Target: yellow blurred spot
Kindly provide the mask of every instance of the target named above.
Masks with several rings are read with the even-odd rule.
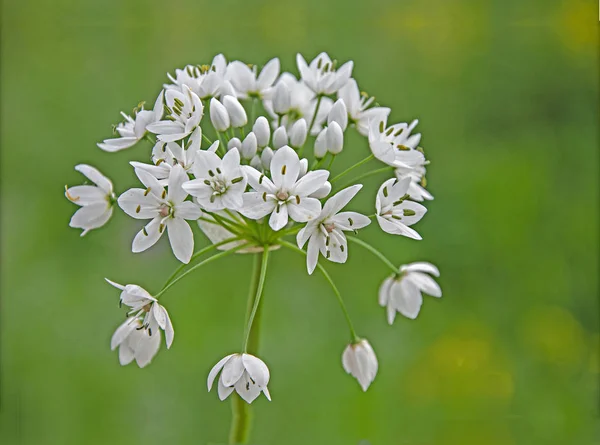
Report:
[[[558,11],[559,30],[561,39],[564,45],[571,50],[577,51],[593,49],[597,45],[598,21],[598,5],[590,1],[586,2],[579,0],[566,0],[563,4],[563,8]]]

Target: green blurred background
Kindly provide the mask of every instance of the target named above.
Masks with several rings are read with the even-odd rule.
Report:
[[[261,398],[253,404],[256,420],[252,444],[408,444],[421,445],[598,444],[599,313],[598,308],[598,26],[596,1],[382,1],[138,1],[15,0],[2,2],[2,180],[1,444],[201,444],[226,442],[231,406],[205,390],[207,372],[219,358],[239,348],[251,258],[242,255],[212,264],[164,296],[177,332],[172,350],[162,349],[149,368],[122,367],[108,345],[111,334],[124,317],[117,305],[118,294],[103,281],[104,276],[157,290],[177,264],[165,240],[146,254],[132,255],[129,244],[140,224],[118,212],[109,225],[82,238],[67,223],[76,208],[63,197],[63,186],[83,181],[72,166],[83,161],[97,166],[113,179],[119,193],[137,183],[127,160],[147,158],[148,144],[110,156],[94,144],[112,133],[109,127],[141,100],[153,101],[168,72],[189,63],[209,63],[216,52],[259,65],[278,55],[284,69],[295,71],[295,52],[311,58],[323,49],[341,61],[353,59],[359,85],[391,109],[393,122],[419,118],[423,146],[432,162],[427,176],[434,199],[418,229],[425,239],[421,242],[385,235],[372,226],[362,234],[399,264],[426,259],[440,266],[443,299],[427,298],[416,322],[400,317],[391,328],[377,302],[377,288],[389,271],[354,245],[347,265],[326,264],[342,290],[359,331],[371,341],[380,359],[380,372],[367,394],[341,368],[341,353],[348,340],[344,320],[329,288],[320,276],[307,277],[302,258],[286,251],[275,254],[266,286],[261,357],[270,365],[272,404]],[[336,171],[362,158],[367,150],[364,140],[351,136]],[[368,180],[353,209],[369,212],[380,177]],[[198,232],[197,245],[206,243]]]

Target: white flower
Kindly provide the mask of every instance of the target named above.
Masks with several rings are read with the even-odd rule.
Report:
[[[440,286],[428,274],[439,277],[439,270],[433,265],[426,262],[418,262],[401,266],[398,274],[388,277],[382,284],[379,290],[379,304],[383,307],[387,307],[387,312],[388,322],[391,326],[395,318],[397,311],[406,317],[412,319],[416,318],[420,310],[423,300],[421,292],[436,297],[442,297],[442,292]]]
[[[215,56],[210,66],[206,65],[200,66],[188,65],[183,69],[177,69],[175,77],[168,74],[167,75],[174,85],[165,85],[165,89],[177,89],[184,92],[186,86],[188,87],[203,100],[207,100],[213,97],[221,97],[227,94],[234,94],[232,85],[225,78],[227,63],[225,57],[221,54]]]
[[[347,62],[340,67],[337,71],[334,64],[326,53],[322,51],[308,66],[301,54],[297,54],[297,65],[303,81],[314,93],[319,95],[324,94],[328,95],[335,93],[347,83],[352,73],[353,65],[352,61]]]
[[[114,333],[111,339],[111,350],[115,350],[119,346],[119,361],[122,366],[128,365],[135,359],[139,367],[142,368],[149,364],[158,351],[160,347],[161,338],[159,333],[151,335],[148,330],[144,329],[143,322],[139,318],[133,317],[128,317],[122,325],[120,325]]]
[[[168,180],[172,167],[176,165],[182,166],[187,173],[190,170],[195,160],[198,151],[200,150],[201,128],[197,127],[189,138],[188,143],[184,145],[184,140],[179,143],[175,142],[171,142],[157,141],[152,150],[152,160],[155,165],[133,161],[129,162],[134,168],[145,170],[159,180],[160,184],[164,186],[168,185]]]
[[[354,79],[349,79],[345,86],[338,91],[338,97],[344,101],[351,121],[356,127],[360,134],[367,136],[369,132],[369,121],[373,120],[377,122],[387,118],[390,112],[390,108],[384,107],[376,107],[368,108],[374,100],[374,97],[369,97],[365,94],[360,92],[357,84]]]
[[[375,354],[371,346],[367,340],[363,339],[356,343],[348,345],[344,351],[342,358],[343,369],[357,379],[363,391],[366,391],[375,378],[378,370],[378,362]]]
[[[216,377],[221,372],[218,382],[218,393],[220,400],[224,400],[235,390],[247,403],[251,403],[263,392],[268,400],[272,400],[267,386],[270,378],[269,370],[263,361],[252,355],[244,353],[242,354],[232,354],[227,356],[218,362],[210,371],[207,381],[208,390],[211,390]]]
[[[149,336],[157,336],[160,340],[160,329],[164,330],[167,348],[171,347],[174,336],[174,331],[173,326],[167,311],[163,306],[159,304],[157,299],[152,296],[143,288],[137,285],[133,284],[122,285],[105,278],[108,283],[122,291],[120,297],[120,305],[123,304],[130,308],[128,315],[134,318],[142,321],[142,328],[148,331]]]
[[[102,226],[109,220],[112,215],[115,197],[112,182],[95,168],[85,164],[78,164],[75,169],[84,175],[96,185],[85,185],[69,188],[65,186],[65,196],[72,202],[82,207],[74,213],[69,223],[70,227],[82,229],[81,237],[91,230]]]
[[[140,109],[135,112],[134,119],[122,112],[121,113],[126,122],[119,123],[115,130],[119,133],[120,137],[111,139],[107,139],[96,145],[103,150],[109,152],[116,152],[133,146],[144,137],[150,124],[160,121],[163,114],[163,90],[161,92],[156,100],[152,111],[143,109],[143,103]]]
[[[231,126],[235,128],[239,128],[245,126],[248,121],[247,115],[245,110],[239,101],[235,97],[230,95],[226,95],[223,99],[223,103],[229,115]]]
[[[224,105],[215,98],[210,99],[210,111],[209,111],[211,122],[217,132],[225,132],[229,128],[231,124],[229,115]]]
[[[240,155],[237,148],[233,148],[220,159],[218,155],[211,151],[199,151],[193,169],[195,179],[184,183],[182,188],[191,195],[197,198],[199,205],[207,210],[214,211],[226,209],[238,209],[243,203],[242,195],[245,190],[247,182],[246,175],[240,165]],[[217,140],[214,144],[218,144]]]
[[[307,255],[307,265],[308,273],[312,274],[317,264],[319,252],[327,259],[333,262],[342,263],[346,262],[348,254],[347,247],[347,240],[343,231],[354,231],[368,225],[371,221],[367,216],[354,212],[344,212],[338,213],[358,192],[362,188],[362,184],[356,184],[340,191],[329,199],[325,204],[319,216],[308,223],[297,235],[297,244],[301,249],[308,240]]]
[[[265,65],[257,77],[257,68],[255,64],[252,68],[242,62],[238,61],[234,61],[229,64],[227,68],[227,77],[231,82],[237,94],[237,97],[244,99],[250,97],[264,98],[269,92],[280,71],[280,63],[278,58],[274,58]]]
[[[288,216],[296,222],[306,222],[320,214],[321,204],[318,199],[309,197],[311,194],[322,187],[329,177],[329,172],[325,170],[311,171],[299,179],[301,164],[297,153],[288,146],[283,146],[275,152],[270,164],[271,180],[253,167],[245,166],[248,176],[248,182],[255,191],[244,193],[244,204],[240,212],[245,216],[252,219],[260,219],[271,213],[269,224],[273,230],[278,231],[288,223]]]
[[[419,120],[414,120],[411,124],[401,123],[386,127],[387,118],[382,115],[369,121],[369,136],[368,134],[370,148],[375,157],[381,161],[393,167],[413,168],[417,168],[425,163],[424,154],[416,149],[417,148],[421,138],[420,134],[411,135],[411,132],[417,124]]]
[[[269,144],[270,134],[270,128],[268,120],[263,116],[259,116],[256,120],[253,126],[252,132],[255,134],[257,140],[258,146],[262,148],[267,146]]]
[[[154,176],[143,170],[136,168],[135,172],[140,180],[147,188],[143,189],[137,188],[131,189],[122,194],[118,200],[119,206],[130,216],[137,219],[153,219],[133,238],[132,251],[136,253],[144,251],[151,247],[159,240],[166,228],[173,253],[181,262],[188,263],[193,252],[194,241],[192,231],[189,225],[185,220],[197,220],[202,213],[198,205],[190,201],[185,201],[187,194],[181,185],[189,179],[182,166],[176,165],[171,169],[168,181],[168,193]]]
[[[307,123],[305,119],[301,118],[293,124],[289,133],[289,138],[290,146],[295,148],[302,147],[306,141],[308,133]]]
[[[411,178],[405,178],[399,182],[396,178],[391,178],[383,183],[378,191],[376,199],[376,208],[377,220],[381,228],[387,233],[406,236],[413,239],[422,240],[421,236],[414,230],[409,227],[419,221],[428,210],[420,204],[409,200],[410,196],[407,193],[411,182]]]
[[[187,85],[183,85],[183,90],[169,89],[165,92],[166,109],[168,113],[164,120],[147,125],[148,131],[157,134],[158,139],[167,142],[177,141],[187,136],[191,133],[198,127],[203,116],[203,105],[197,94],[190,90]]]

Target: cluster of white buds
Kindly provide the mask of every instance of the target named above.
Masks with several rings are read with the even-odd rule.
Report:
[[[342,264],[347,261],[351,242],[375,254],[394,273],[381,284],[378,302],[387,309],[387,320],[391,324],[398,312],[410,319],[416,318],[422,304],[422,292],[440,298],[442,290],[430,275],[439,276],[436,266],[422,262],[398,267],[356,234],[374,220],[385,233],[421,240],[413,226],[427,213],[422,201],[434,199],[425,188],[426,159],[420,144],[421,135],[413,133],[417,122],[388,124],[391,109],[376,105],[373,98],[361,92],[352,76],[353,61],[339,65],[323,52],[308,64],[300,54],[297,58],[298,77],[288,72],[281,73],[279,59],[273,59],[261,68],[238,61],[228,62],[222,54],[215,57],[210,65],[190,65],[175,71],[158,95],[152,111],[144,110],[142,104],[116,128],[116,137],[97,144],[104,152],[115,152],[143,142],[149,143],[147,162],[130,162],[141,185],[114,195],[112,182],[93,167],[79,164],[76,168],[95,184],[66,188],[66,198],[82,207],[73,215],[70,225],[83,230],[82,236],[109,221],[115,204],[132,218],[146,221],[132,240],[132,252],[141,252],[153,247],[166,232],[174,256],[183,264],[153,296],[138,285],[109,283],[121,290],[121,302],[130,308],[127,320],[116,330],[110,346],[119,349],[119,359],[123,366],[135,360],[141,368],[148,364],[159,350],[162,330],[169,348],[174,338],[173,325],[159,298],[178,281],[210,261],[235,253],[253,254],[256,262],[249,315],[245,322],[242,350],[220,360],[207,377],[209,391],[219,372],[218,391],[221,401],[235,391],[249,404],[262,393],[270,400],[267,385],[271,376],[264,362],[253,355],[257,346],[252,338],[254,318],[260,304],[270,253],[281,246],[305,255],[309,275],[318,268],[332,287],[348,323],[351,340],[343,352],[343,368],[356,378],[365,392],[377,374],[378,362],[370,342],[357,336],[341,296],[319,259]],[[355,181],[385,171],[389,175],[379,188],[370,192],[375,213],[369,215],[346,209],[363,186]],[[333,175],[333,164],[342,152],[360,153],[366,152],[363,160]],[[346,145],[345,133],[352,128],[367,139],[363,148]],[[194,225],[213,243],[194,252]],[[353,182],[347,176],[365,164],[384,163],[359,175]],[[201,256],[213,251],[214,255],[201,260]]]

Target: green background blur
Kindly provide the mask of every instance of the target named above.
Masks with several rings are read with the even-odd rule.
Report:
[[[324,49],[341,62],[353,58],[358,85],[392,108],[392,122],[419,118],[422,144],[431,160],[428,185],[435,197],[417,230],[424,236],[421,242],[383,234],[372,225],[361,234],[399,264],[428,259],[440,267],[443,299],[426,298],[418,321],[399,318],[391,328],[377,302],[377,288],[388,272],[383,265],[353,244],[347,265],[326,264],[344,294],[359,332],[370,340],[378,355],[381,370],[367,394],[341,368],[341,353],[349,338],[337,302],[320,275],[308,278],[302,258],[288,251],[275,253],[266,286],[261,357],[270,365],[272,404],[261,398],[253,404],[256,420],[252,444],[429,445],[598,444],[599,321],[598,316],[598,14],[596,1],[530,1],[263,1],[259,2],[14,0],[3,3],[2,28],[1,228],[2,232],[1,381],[0,444],[201,444],[226,442],[231,407],[206,390],[206,374],[217,360],[240,347],[251,258],[242,255],[209,265],[164,296],[177,333],[172,350],[163,347],[149,368],[120,367],[108,340],[124,316],[117,306],[118,295],[103,279],[138,283],[155,292],[177,265],[165,239],[146,254],[132,255],[129,245],[140,224],[118,212],[109,225],[83,238],[67,224],[76,207],[64,199],[63,186],[83,182],[72,166],[83,161],[94,165],[114,180],[118,193],[137,184],[128,160],[148,158],[148,143],[111,156],[94,145],[111,134],[110,126],[141,100],[152,102],[169,72],[188,63],[209,63],[216,52],[259,65],[278,55],[284,69],[295,72],[295,52],[311,58]],[[351,135],[336,172],[367,154],[364,140]],[[384,177],[370,178],[352,208],[370,214],[375,190]],[[206,242],[198,232],[197,246]]]

